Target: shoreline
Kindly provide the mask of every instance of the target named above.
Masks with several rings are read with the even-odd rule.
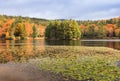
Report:
[[[120,38],[117,37],[117,38],[82,38],[78,40],[120,40]],[[0,40],[21,40],[21,39],[17,39],[17,38],[16,39],[6,39],[6,38],[0,38]],[[34,40],[44,39],[45,40],[45,37],[37,37],[37,38],[34,38]],[[24,40],[29,40],[30,39],[30,40],[33,39],[32,37],[28,37],[27,39],[24,39]],[[57,41],[57,40],[46,39],[50,41],[50,40],[52,41]],[[73,40],[73,41],[76,41],[76,40]],[[64,40],[64,39],[63,40]],[[58,40],[59,41],[59,40]]]

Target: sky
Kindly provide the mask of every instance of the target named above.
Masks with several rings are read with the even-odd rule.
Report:
[[[0,14],[2,15],[19,16],[35,17],[37,18],[54,19],[68,19],[85,20],[94,20],[107,19],[116,17],[120,16],[120,0],[0,0]]]

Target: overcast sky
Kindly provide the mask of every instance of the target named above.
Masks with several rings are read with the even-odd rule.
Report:
[[[74,19],[83,20],[100,19],[106,19],[120,16],[120,0],[0,0],[0,13],[1,15],[5,14],[3,15],[21,16],[25,16],[41,18],[52,19]]]

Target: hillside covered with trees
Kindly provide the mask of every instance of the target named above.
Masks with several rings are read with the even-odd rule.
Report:
[[[120,38],[120,17],[114,18],[103,20],[97,20],[93,21],[93,20],[80,21],[76,20],[77,21],[71,20],[50,20],[34,18],[25,17],[17,16],[12,16],[0,15],[0,38],[11,39],[25,39],[30,37],[33,38],[40,37],[44,37],[46,35],[47,38],[58,39],[69,39],[74,38],[78,39],[78,37],[85,38],[93,39],[94,38]],[[77,36],[77,32],[79,28],[79,30],[80,36]],[[68,34],[64,35],[65,33],[62,32],[66,31],[66,29]],[[70,29],[68,28],[72,26],[73,28],[73,29]],[[75,24],[70,24],[70,23],[74,23]],[[75,28],[77,29],[74,30],[74,27]]]
[[[106,20],[102,20],[90,21],[91,20],[85,21],[78,21],[79,24],[81,29],[83,39],[84,38],[120,38],[120,17],[116,18],[114,18]]]
[[[18,39],[24,39],[29,37],[33,37],[34,38],[34,35],[36,35],[35,37],[43,37],[44,35],[45,28],[48,22],[48,20],[44,19],[31,18],[27,17],[16,16],[12,16],[0,15],[0,38],[13,39],[17,38]],[[34,32],[38,32],[35,34],[34,33]],[[35,29],[37,30],[34,30]]]
[[[51,23],[47,26],[46,32],[46,36],[48,39],[52,39],[50,38],[55,39],[78,39],[78,37],[80,37],[86,39],[109,39],[113,38],[111,39],[116,39],[120,38],[120,17],[116,18],[114,18],[106,20],[97,20],[93,21],[91,20],[85,21],[81,21],[65,20],[57,20]],[[77,26],[78,28],[80,30],[80,34],[79,35],[81,36],[77,36],[78,30],[75,29]],[[78,26],[76,25],[80,25]]]

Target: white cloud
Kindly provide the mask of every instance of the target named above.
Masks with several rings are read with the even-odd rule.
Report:
[[[76,18],[78,19],[87,20],[88,18],[94,20],[103,19],[107,19],[115,17],[118,17],[120,13],[120,11],[119,13],[120,9],[109,9],[111,10],[103,11],[105,10],[101,11],[94,12],[92,13],[93,12],[85,14],[85,16],[81,16],[80,18]]]
[[[66,18],[71,19],[69,18],[80,19],[95,19],[108,18],[112,17],[119,16],[120,6],[120,0],[1,0],[0,7],[0,14],[17,15],[28,16],[33,17],[48,18],[46,19]]]

